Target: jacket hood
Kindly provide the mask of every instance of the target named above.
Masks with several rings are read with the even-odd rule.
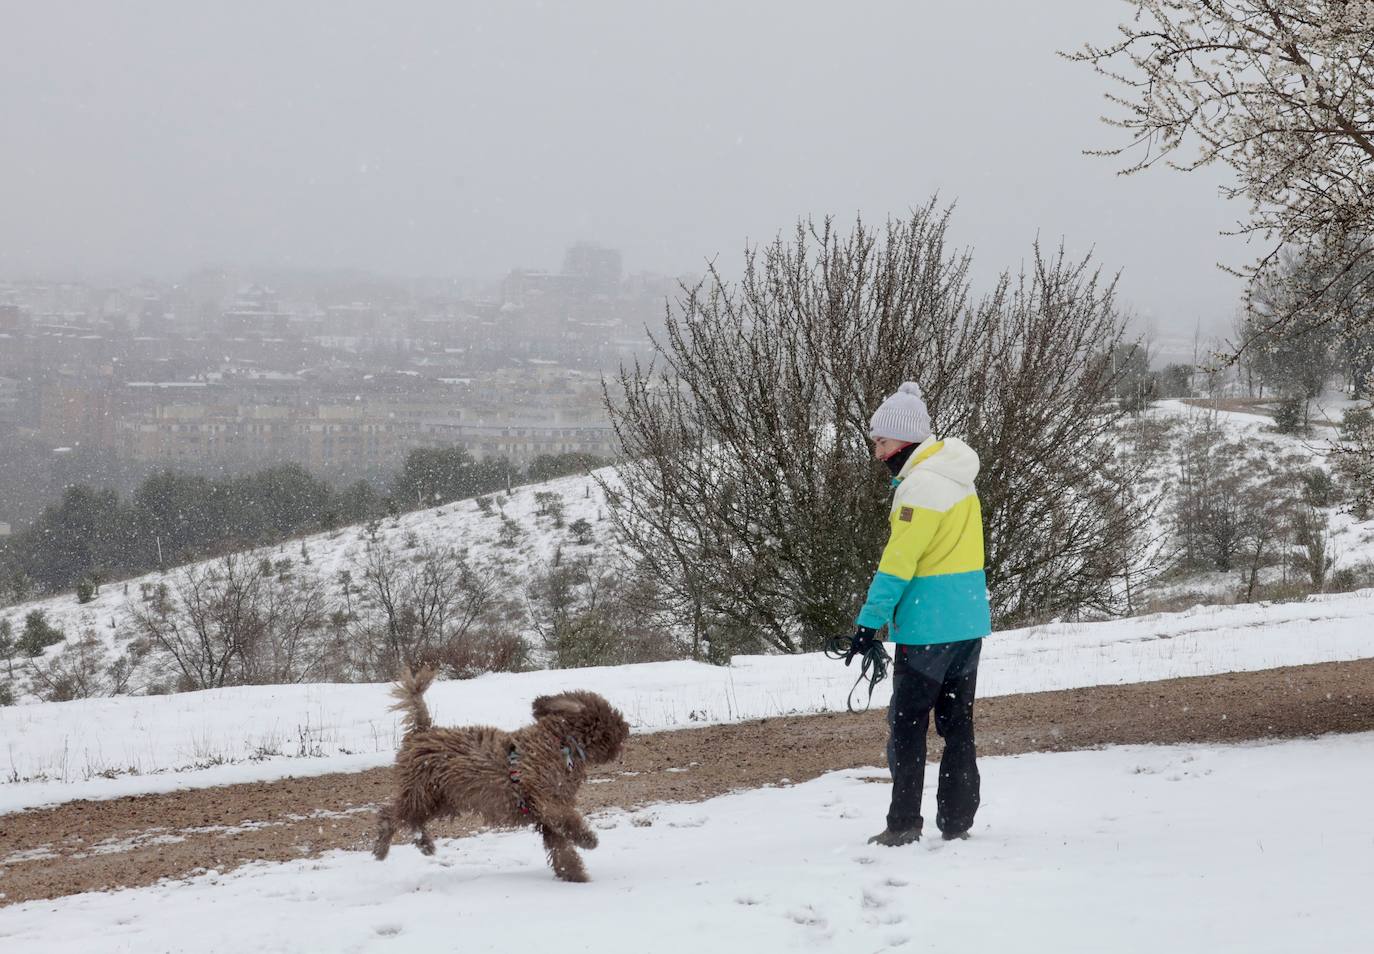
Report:
[[[898,479],[903,479],[917,470],[941,475],[971,490],[980,467],[978,455],[970,446],[956,438],[938,439],[933,435],[918,446],[904,466]]]

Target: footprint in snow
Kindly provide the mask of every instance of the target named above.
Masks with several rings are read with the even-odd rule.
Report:
[[[703,816],[697,816],[695,817],[668,822],[669,827],[680,828],[690,828],[703,827],[707,819]]]
[[[825,929],[828,923],[824,916],[810,906],[806,905],[787,912],[787,917],[801,926],[819,929]]]
[[[378,926],[375,930],[376,934],[383,937],[394,937],[400,935],[404,929],[400,925],[392,924]]]
[[[864,890],[861,899],[861,906],[865,912],[865,919],[871,924],[889,926],[893,926],[903,923],[906,917],[899,911],[887,910],[891,899],[872,890]]]

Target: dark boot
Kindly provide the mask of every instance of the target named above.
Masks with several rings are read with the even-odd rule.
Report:
[[[950,831],[942,832],[942,839],[946,841],[959,840],[967,840],[970,836],[967,830],[961,831]]]
[[[868,843],[889,847],[899,847],[919,841],[923,830],[919,827],[896,830],[889,828],[878,834],[868,839]]]

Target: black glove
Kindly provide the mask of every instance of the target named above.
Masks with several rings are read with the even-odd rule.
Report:
[[[851,638],[849,647],[844,660],[847,667],[855,656],[864,657],[877,643],[877,630],[873,628],[859,625],[855,633]]]

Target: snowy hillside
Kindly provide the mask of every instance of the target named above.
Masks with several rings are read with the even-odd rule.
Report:
[[[528,579],[533,569],[547,566],[558,549],[570,557],[606,546],[610,532],[604,496],[594,476],[576,476],[514,488],[509,496],[502,493],[401,514],[397,518],[380,520],[375,526],[375,544],[404,556],[431,545],[461,549],[475,565],[497,565],[517,579]],[[64,631],[69,642],[87,631],[97,633],[109,648],[118,649],[116,634],[140,601],[160,584],[173,584],[185,568],[173,568],[104,586],[90,603],[81,605],[71,593],[0,609],[0,619],[9,618],[17,633],[27,613],[42,610],[49,623]],[[299,578],[315,578],[334,591],[341,571],[356,573],[372,537],[367,526],[350,526],[251,551],[252,558],[290,562],[290,572]],[[539,514],[540,504],[535,495],[557,494],[565,510],[560,521]],[[571,526],[584,519],[590,530],[582,543]],[[61,651],[65,643],[47,649],[48,654]]]
[[[0,785],[0,812],[77,798],[98,798],[366,768],[390,763],[402,732],[383,684],[242,687],[155,697],[123,697],[0,708],[0,770],[10,783]],[[980,668],[979,695],[984,697],[1374,657],[1374,590],[1275,605],[1250,604],[1087,624],[1062,624],[996,633],[986,643]],[[688,662],[506,674],[437,683],[427,697],[438,720],[452,724],[483,723],[512,729],[528,721],[530,700],[540,694],[581,687],[601,692],[623,710],[637,732],[801,713],[843,711],[856,673],[837,661],[811,654],[794,656],[740,656],[728,668]],[[874,693],[873,706],[885,706],[892,685],[887,681]]]
[[[355,579],[370,543],[404,557],[434,545],[461,550],[477,566],[497,567],[516,585],[549,566],[559,551],[566,559],[586,555],[606,556],[613,547],[606,502],[595,477],[577,476],[513,489],[512,495],[496,494],[482,500],[465,500],[384,520],[369,527],[351,526],[256,551],[251,556],[277,564],[288,563],[293,579],[318,581],[331,595],[338,594],[340,574],[351,571]],[[174,585],[184,571],[175,569],[104,586],[92,602],[81,606],[70,593],[0,610],[0,619],[9,619],[17,633],[28,613],[39,609],[68,639],[45,650],[48,657],[60,652],[86,633],[94,633],[115,653],[131,616],[161,584]],[[1271,419],[1258,414],[1205,410],[1172,400],[1156,405],[1147,416],[1183,427],[1213,415],[1225,434],[1267,454],[1295,454],[1321,467],[1331,428],[1321,428],[1313,438],[1284,437],[1273,432]],[[1235,597],[1238,573],[1196,573],[1148,588],[1141,597],[1142,606],[1153,596],[1182,606],[1191,601],[1223,602]],[[1362,523],[1331,507],[1324,514],[1330,525],[1334,569],[1374,565],[1374,521]],[[1168,485],[1177,469],[1172,457],[1162,454],[1150,477],[1152,491]],[[564,512],[557,519],[545,511],[548,499],[556,499]],[[24,695],[21,677],[14,682],[15,695],[25,702],[37,701]],[[538,661],[542,659],[537,638],[525,633]],[[1154,532],[1162,538],[1167,526],[1161,513]],[[22,659],[15,661],[15,675],[22,675]]]
[[[1374,915],[1364,896],[1374,870],[1364,794],[1374,785],[1374,734],[1268,744],[1126,748],[981,759],[985,797],[974,839],[946,844],[934,837],[899,850],[867,847],[887,808],[886,772],[840,771],[800,785],[740,792],[706,801],[595,816],[602,847],[585,855],[592,883],[568,886],[549,877],[538,838],[526,830],[441,841],[433,858],[399,845],[384,864],[359,851],[335,851],[313,860],[247,866],[151,887],[21,904],[0,910],[0,933],[9,949],[65,954],[124,951],[254,952],[439,950],[644,952],[911,951],[940,947],[969,951],[1262,952],[1345,954],[1368,950]],[[1311,785],[1319,778],[1341,778],[1341,785]]]

